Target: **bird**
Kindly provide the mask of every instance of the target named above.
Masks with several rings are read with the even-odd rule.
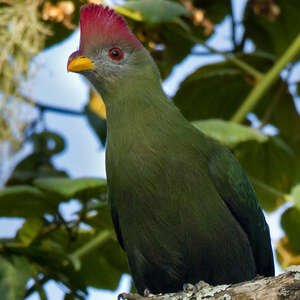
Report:
[[[274,266],[269,229],[253,188],[248,178],[232,152],[215,140],[204,134],[185,119],[179,110],[163,91],[159,70],[150,54],[130,29],[124,18],[107,6],[95,4],[85,4],[80,11],[80,42],[79,49],[70,55],[67,64],[67,71],[79,73],[86,77],[101,96],[106,106],[108,139],[106,149],[106,165],[108,192],[108,202],[114,227],[120,246],[124,249],[136,289],[141,294],[146,290],[153,293],[179,292],[186,283],[195,284],[201,280],[213,285],[235,283],[253,279],[258,275],[267,276],[274,276]]]

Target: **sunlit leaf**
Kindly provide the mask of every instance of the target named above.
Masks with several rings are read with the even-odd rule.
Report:
[[[190,13],[186,8],[177,2],[173,2],[168,0],[129,0],[121,7],[128,9],[132,11],[137,11],[141,13],[143,20],[150,24],[155,23],[159,23],[171,21],[175,20],[177,16],[178,17],[182,15],[186,15]]]
[[[229,147],[233,147],[240,143],[252,140],[262,143],[267,141],[268,137],[257,130],[253,128],[235,123],[234,122],[226,121],[218,119],[210,119],[208,120],[196,121],[192,123],[193,125],[204,133],[216,139],[223,144]]]

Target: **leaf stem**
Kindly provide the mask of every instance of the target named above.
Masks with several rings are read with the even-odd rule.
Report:
[[[93,239],[92,240],[76,250],[71,254],[69,255],[69,259],[73,262],[75,269],[78,270],[80,269],[80,258],[84,256],[93,250],[98,247],[112,237],[112,233],[108,230],[104,230]]]
[[[238,110],[234,115],[231,120],[235,122],[242,122],[245,117],[247,113],[251,112],[262,96],[270,87],[275,80],[279,75],[282,69],[298,54],[300,54],[300,33],[298,35],[289,47],[281,57],[274,65],[261,79],[258,83],[252,90],[248,96]]]

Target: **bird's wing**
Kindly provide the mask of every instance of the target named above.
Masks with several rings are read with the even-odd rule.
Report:
[[[121,246],[123,250],[125,250],[124,247],[123,237],[122,236],[119,223],[119,219],[117,209],[114,207],[113,202],[110,202],[110,210],[112,219],[116,234],[118,240],[120,245]]]
[[[266,276],[270,276],[274,275],[274,265],[270,239],[269,229],[261,209],[258,202],[253,188],[247,177],[238,162],[229,150],[225,149],[220,151],[212,157],[209,166],[210,174],[213,182],[219,194],[225,202],[232,214],[234,216],[248,236],[253,252],[256,264],[258,274]]]

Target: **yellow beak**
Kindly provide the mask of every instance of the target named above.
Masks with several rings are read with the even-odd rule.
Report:
[[[95,66],[92,61],[88,58],[83,56],[80,56],[75,58],[68,63],[67,70],[73,72],[80,72],[86,70],[90,70],[95,68]]]

